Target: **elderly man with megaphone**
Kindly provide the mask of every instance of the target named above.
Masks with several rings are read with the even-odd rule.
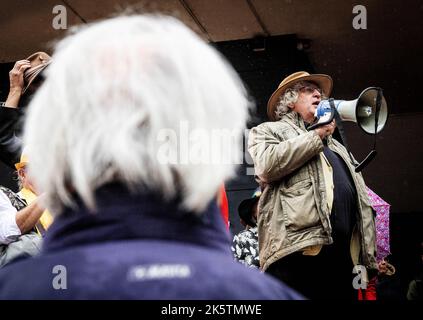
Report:
[[[302,71],[290,75],[284,79],[269,100],[267,110],[270,121],[261,124],[250,131],[248,149],[254,161],[256,175],[266,186],[259,202],[258,228],[261,269],[285,282],[311,299],[350,299],[357,295],[357,284],[362,288],[377,273],[374,213],[370,205],[364,181],[357,163],[346,147],[332,137],[335,127],[345,120],[356,121],[367,133],[378,133],[383,127],[387,118],[386,104],[380,89],[367,90],[355,101],[324,100],[331,95],[332,81],[330,76],[322,74],[311,74]]]

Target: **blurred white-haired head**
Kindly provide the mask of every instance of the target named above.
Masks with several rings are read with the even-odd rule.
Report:
[[[180,195],[184,209],[200,212],[215,195],[220,185],[234,174],[237,162],[242,156],[242,134],[248,115],[249,100],[240,79],[219,53],[177,20],[170,17],[146,15],[114,18],[90,25],[77,31],[58,43],[51,64],[46,71],[46,79],[30,104],[24,132],[24,143],[28,147],[29,171],[38,189],[46,194],[47,204],[59,214],[65,206],[72,205],[76,194],[89,208],[95,209],[95,190],[111,182],[119,182],[133,189],[145,188],[161,192],[166,199]],[[213,138],[220,133],[220,139]]]

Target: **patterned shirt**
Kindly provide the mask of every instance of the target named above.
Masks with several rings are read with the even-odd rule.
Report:
[[[260,264],[259,262],[258,239],[257,226],[243,231],[234,236],[232,245],[231,249],[234,256],[236,260],[249,267],[254,268],[259,268]]]
[[[6,245],[14,241],[16,241],[21,234],[21,232],[16,222],[16,215],[17,211],[25,207],[25,202],[17,196],[14,192],[7,188],[0,186],[0,245]]]

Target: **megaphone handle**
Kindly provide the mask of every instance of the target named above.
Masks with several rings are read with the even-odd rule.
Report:
[[[356,166],[355,171],[355,172],[359,172],[370,163],[370,161],[374,159],[377,154],[377,152],[376,150],[372,150],[363,161]]]

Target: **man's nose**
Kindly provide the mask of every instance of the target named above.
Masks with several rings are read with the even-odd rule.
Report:
[[[321,93],[316,89],[314,89],[313,93],[313,97],[320,98],[321,98]]]

